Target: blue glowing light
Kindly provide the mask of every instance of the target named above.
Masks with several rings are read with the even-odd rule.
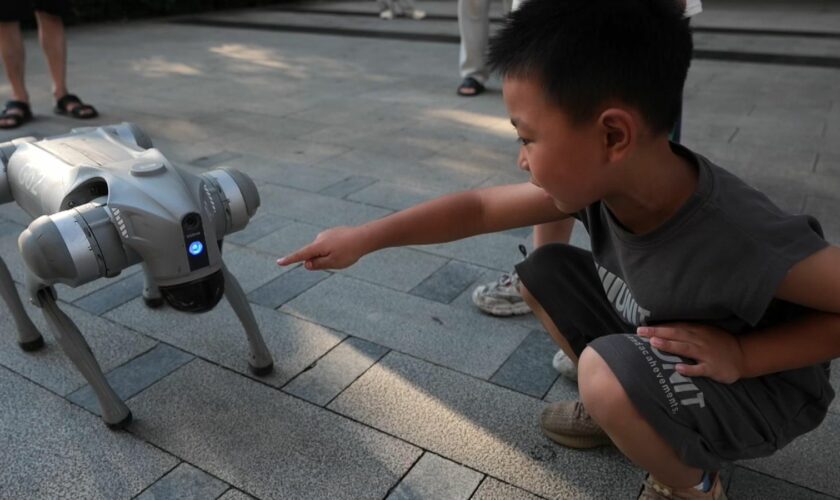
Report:
[[[199,241],[193,241],[189,246],[188,250],[191,255],[196,256],[203,252],[204,248],[204,245]]]

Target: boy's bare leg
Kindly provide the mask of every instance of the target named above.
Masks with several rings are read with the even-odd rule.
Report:
[[[559,330],[547,313],[533,295],[525,288],[524,284],[520,284],[520,291],[524,300],[552,338],[575,365],[579,364],[577,356],[563,334]]]
[[[66,78],[66,63],[67,55],[64,23],[60,17],[41,11],[35,11],[39,29],[39,39],[46,58],[48,66],[53,82],[53,94],[56,100],[68,94]]]
[[[697,485],[702,479],[703,471],[683,464],[672,447],[666,443],[648,422],[638,412],[609,366],[595,350],[587,347],[581,355],[578,367],[580,375],[579,388],[583,405],[592,417],[610,437],[615,445],[636,464],[649,472],[658,481],[673,488],[688,488]]]
[[[25,73],[25,51],[19,22],[0,22],[0,52],[4,64],[6,75],[10,83],[12,90],[12,100],[29,103],[29,97],[25,87],[24,75]],[[6,119],[0,119],[4,125],[10,125],[12,120]],[[10,110],[10,113],[23,114],[18,110]]]

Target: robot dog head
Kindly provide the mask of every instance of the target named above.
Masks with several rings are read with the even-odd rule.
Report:
[[[118,126],[79,129],[65,136],[19,144],[7,160],[5,180],[13,198],[25,210],[37,218],[21,235],[19,244],[23,257],[33,274],[45,283],[63,283],[74,287],[103,276],[114,276],[126,267],[141,261],[168,304],[179,310],[198,313],[212,309],[222,297],[224,288],[220,246],[224,235],[244,228],[260,204],[258,192],[250,178],[233,169],[219,169],[197,175],[171,164],[134,125],[123,124]]]

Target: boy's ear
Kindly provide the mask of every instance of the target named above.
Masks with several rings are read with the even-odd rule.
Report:
[[[602,112],[599,117],[598,124],[602,131],[602,135],[605,149],[611,160],[619,160],[625,157],[636,138],[637,130],[637,125],[633,115],[621,108],[608,108]]]

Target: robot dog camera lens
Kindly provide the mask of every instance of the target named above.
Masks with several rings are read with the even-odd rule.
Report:
[[[204,245],[199,241],[194,241],[189,245],[188,250],[191,255],[196,256],[202,253],[204,249]]]
[[[185,230],[189,231],[193,231],[198,229],[201,225],[201,219],[199,215],[195,213],[191,213],[186,215],[183,219],[182,224]]]
[[[203,278],[179,285],[160,287],[161,294],[168,304],[176,310],[194,313],[199,313],[211,310],[218,304],[224,293],[224,279],[223,274],[221,270]]]

